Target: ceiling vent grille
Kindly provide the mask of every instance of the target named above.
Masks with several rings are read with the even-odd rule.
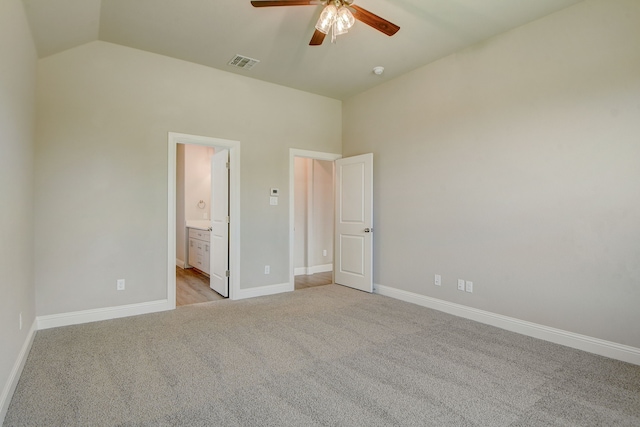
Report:
[[[259,60],[236,54],[231,60],[228,65],[243,69],[248,70],[252,69],[256,64],[260,62]]]

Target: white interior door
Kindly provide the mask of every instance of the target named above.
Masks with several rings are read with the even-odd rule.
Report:
[[[335,160],[336,173],[335,210],[336,225],[335,248],[335,283],[347,286],[367,292],[373,292],[372,255],[372,242],[373,220],[372,216],[373,186],[373,153]]]
[[[210,288],[225,297],[229,296],[229,279],[228,275],[229,265],[229,173],[228,165],[229,157],[229,151],[225,149],[220,149],[216,148],[214,154],[211,159],[211,173],[212,179],[211,192],[211,224],[210,279]]]

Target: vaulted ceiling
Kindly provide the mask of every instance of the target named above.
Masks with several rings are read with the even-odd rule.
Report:
[[[23,0],[39,56],[45,57],[88,42],[101,40],[201,64],[226,71],[338,99],[344,99],[431,62],[496,35],[584,0],[356,0],[355,4],[400,26],[399,33],[389,37],[360,22],[333,44],[328,36],[322,46],[308,46],[323,5],[258,8],[253,8],[249,0]],[[259,63],[250,70],[237,69],[227,64],[236,53],[257,59]],[[379,77],[372,71],[375,66],[385,66],[385,73]]]

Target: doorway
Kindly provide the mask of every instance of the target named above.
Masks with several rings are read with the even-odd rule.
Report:
[[[334,195],[334,165],[332,161],[301,157],[295,157],[294,162],[294,269],[294,290],[333,283],[333,273]]]
[[[240,142],[185,134],[169,133],[169,156],[168,227],[168,281],[167,290],[168,302],[176,307],[176,269],[189,265],[187,244],[191,244],[189,237],[191,228],[187,229],[185,218],[180,218],[177,212],[180,203],[177,190],[179,145],[200,147],[201,151],[215,153],[225,153],[227,161],[217,163],[223,165],[228,182],[224,184],[227,191],[228,211],[226,218],[228,234],[228,242],[225,248],[225,261],[226,270],[223,274],[228,282],[228,297],[234,300],[238,295],[240,276],[239,256],[240,252],[240,215],[239,188]],[[208,229],[213,225],[210,220],[215,220],[216,211],[210,208],[213,203],[214,186],[209,185],[212,191],[210,200],[205,196],[206,191],[193,200],[196,218],[192,232],[211,233]],[[208,179],[210,184],[215,173],[214,159],[218,154],[202,160],[203,164],[211,159]],[[210,255],[213,251],[205,236],[193,236],[202,238],[202,250]],[[178,249],[184,245],[184,251]],[[219,183],[219,176],[214,180]],[[215,260],[211,256],[210,261]]]
[[[215,273],[212,261],[222,264],[224,271],[228,269],[227,240],[223,242],[225,250],[214,253],[213,248],[217,247],[219,242],[215,241],[216,234],[212,231],[216,208],[219,203],[214,203],[215,198],[223,197],[224,226],[228,227],[226,221],[228,201],[227,176],[222,176],[223,185],[222,194],[215,194],[220,191],[218,182],[221,178],[214,175],[213,157],[219,155],[221,150],[209,146],[178,143],[177,147],[176,176],[176,306],[188,305],[219,300],[225,298],[229,293],[220,291],[213,283],[220,278]],[[221,160],[226,163],[226,156]]]
[[[334,161],[342,157],[339,154],[290,149],[290,232],[290,290],[300,289],[325,284],[333,283],[334,196],[333,192],[334,182]]]
[[[293,291],[295,287],[296,236],[295,229],[295,207],[296,203],[295,190],[295,161],[297,157],[330,161],[333,163],[335,196],[333,204],[335,225],[332,282],[370,293],[373,291],[373,153],[368,153],[345,158],[337,154],[290,149],[290,209],[289,213],[290,223],[289,245],[290,251],[289,273],[290,272],[288,291]]]

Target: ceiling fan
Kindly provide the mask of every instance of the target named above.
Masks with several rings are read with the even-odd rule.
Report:
[[[389,36],[394,35],[400,28],[400,27],[360,7],[353,4],[353,0],[254,0],[250,3],[255,7],[294,6],[317,5],[323,5],[324,7],[315,27],[315,31],[310,41],[309,45],[314,46],[321,45],[326,35],[331,32],[332,43],[336,41],[336,36],[346,33],[353,25],[356,19]]]

